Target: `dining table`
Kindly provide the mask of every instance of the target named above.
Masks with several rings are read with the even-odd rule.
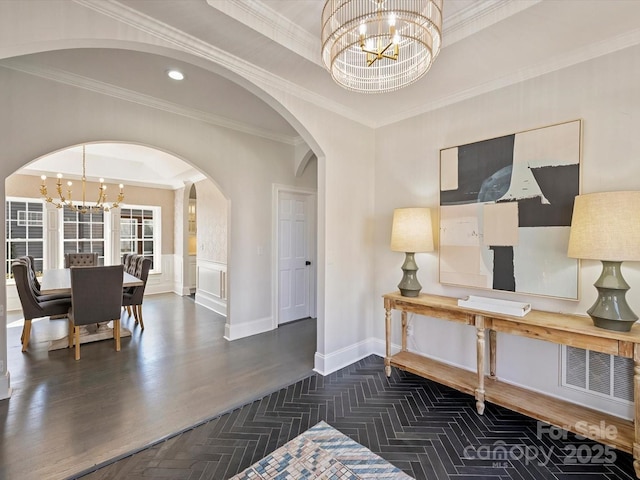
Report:
[[[70,268],[64,268],[62,269],[53,269],[45,270],[40,281],[40,291],[42,295],[57,294],[71,294],[71,287]],[[135,276],[123,271],[123,288],[125,288],[144,285],[144,283]],[[90,267],[75,267],[78,268],[92,268]]]
[[[69,268],[53,269],[45,270],[40,281],[40,291],[42,295],[57,294],[71,294],[71,277]],[[109,339],[113,339],[113,330],[111,322],[82,326],[80,332],[80,343],[82,344]],[[133,275],[123,271],[123,289],[126,288],[144,285],[144,282]],[[68,348],[68,336],[66,336],[50,341],[48,351]],[[121,337],[126,337],[131,336],[131,331],[125,328],[121,328]],[[74,267],[77,268],[93,268],[91,267]]]

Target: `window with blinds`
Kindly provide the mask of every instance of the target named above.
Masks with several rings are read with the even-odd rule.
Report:
[[[120,212],[120,255],[131,253],[142,255],[151,259],[151,269],[154,269],[155,262],[154,258],[159,251],[158,245],[159,241],[160,229],[156,227],[159,216],[159,207],[148,208],[140,207],[121,207]]]
[[[43,266],[44,242],[44,225],[43,204],[40,200],[7,198],[6,203],[5,221],[6,241],[6,264],[5,268],[6,278],[12,278],[11,265],[13,259],[26,255],[34,256],[35,267],[38,272],[42,272]]]
[[[98,253],[98,265],[105,265],[105,213],[101,210],[94,213],[92,212],[83,213],[77,212],[70,208],[64,206],[63,213],[63,253]]]

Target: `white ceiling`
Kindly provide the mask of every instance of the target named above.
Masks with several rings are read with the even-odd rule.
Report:
[[[374,128],[397,121],[640,43],[640,0],[444,0],[444,47],[429,73],[416,83],[399,91],[381,95],[368,95],[349,92],[336,85],[321,64],[319,32],[323,0],[74,0],[77,4],[173,40],[177,48],[190,48],[195,57],[188,63],[142,52],[100,49],[73,49],[49,52],[5,60],[1,65],[205,121],[292,144],[300,143],[300,137],[289,123],[258,97],[224,77],[227,69],[244,71],[247,76],[267,77],[272,84],[306,100]],[[174,188],[182,179],[202,178],[181,161],[164,154],[120,145],[99,148],[101,159],[89,168],[89,174],[131,183],[145,182]],[[65,163],[58,156],[53,160],[42,159],[28,166],[35,172],[55,170]],[[182,83],[170,80],[164,75],[168,68],[180,68],[187,77]],[[120,165],[120,161],[130,162],[125,170],[99,169]],[[113,171],[128,172],[125,176]]]
[[[182,187],[186,181],[195,182],[206,178],[187,163],[170,154],[141,145],[117,143],[93,143],[85,146],[86,174],[85,178],[90,181],[97,181],[102,177],[106,184],[114,184],[125,183],[129,185],[176,189]],[[20,173],[34,175],[45,175],[51,179],[55,179],[57,173],[62,173],[65,180],[78,180],[82,178],[82,146],[76,146],[47,155],[23,168]],[[49,180],[48,188],[52,188],[56,180]]]

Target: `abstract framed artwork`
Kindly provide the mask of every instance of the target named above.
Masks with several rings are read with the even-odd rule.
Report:
[[[439,274],[441,283],[476,288],[555,297],[578,300],[578,260],[566,257],[574,197],[580,193],[580,172],[582,121],[577,120],[440,150],[440,237]]]

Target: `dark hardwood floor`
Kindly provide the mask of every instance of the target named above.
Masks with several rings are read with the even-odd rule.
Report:
[[[290,323],[270,332],[231,342],[224,340],[224,318],[194,303],[192,299],[171,294],[146,296],[144,306],[145,332],[123,313],[122,326],[133,331],[132,337],[122,339],[122,350],[116,353],[110,340],[81,345],[81,360],[75,361],[71,350],[48,351],[49,340],[66,335],[67,321],[44,319],[34,322],[29,352],[20,352],[21,313],[9,313],[8,318],[8,367],[11,374],[12,398],[0,402],[0,480],[63,479],[166,438],[215,416],[233,409],[311,374],[316,342],[316,321],[311,319]]]

